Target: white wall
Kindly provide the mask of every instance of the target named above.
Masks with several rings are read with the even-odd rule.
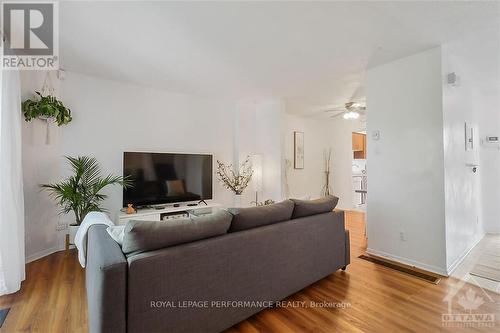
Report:
[[[324,151],[330,147],[330,143],[327,130],[327,125],[323,120],[292,115],[287,114],[285,118],[284,144],[285,158],[290,161],[289,167],[287,171],[290,197],[295,198],[302,198],[307,197],[316,198],[321,196],[321,192],[325,182],[325,174]],[[294,169],[294,132],[304,132],[304,169]],[[334,178],[330,177],[330,183]],[[331,167],[334,167],[332,162]],[[334,186],[331,186],[332,191]]]
[[[368,220],[369,251],[444,274],[449,274],[482,238],[485,232],[500,232],[500,150],[480,144],[475,152],[465,151],[464,132],[465,122],[476,125],[481,139],[488,135],[498,135],[500,127],[499,45],[498,30],[492,29],[468,35],[437,48],[390,63],[370,70],[368,76],[368,107],[370,111],[368,125],[368,173],[369,181]],[[460,77],[455,87],[446,83],[446,75],[454,71]],[[374,130],[381,130],[381,141],[375,141],[370,137]],[[468,164],[480,164],[478,171],[475,175]]]
[[[367,212],[368,252],[390,258],[443,274],[446,274],[446,250],[445,237],[443,129],[441,78],[441,52],[439,47],[368,70],[367,79],[367,107],[368,111],[367,160],[368,190]],[[374,141],[370,135],[376,130],[380,131],[380,141]]]
[[[498,198],[498,161],[494,160],[496,154],[492,155],[482,147],[478,147],[476,151],[464,151],[464,123],[475,124],[480,132],[480,137],[488,133],[487,126],[497,134],[498,129],[488,125],[488,121],[497,126],[497,121],[490,121],[496,118],[498,111],[497,97],[493,88],[498,80],[497,68],[498,56],[498,41],[490,40],[476,35],[472,38],[465,38],[443,45],[442,49],[443,63],[443,78],[449,73],[454,72],[460,77],[457,85],[453,86],[444,82],[443,95],[445,170],[446,215],[446,231],[447,259],[449,270],[453,269],[463,257],[484,235],[483,218],[487,218],[489,225],[495,218],[498,222],[498,212],[490,211],[483,217],[481,213],[484,204],[484,208],[489,209],[491,198]],[[480,164],[479,170],[475,175],[467,164]],[[490,185],[496,193],[488,191]],[[483,113],[489,115],[483,119],[482,115]],[[480,153],[484,157],[480,163]],[[483,185],[486,193],[481,190]]]
[[[38,257],[62,248],[65,231],[56,232],[57,224],[73,223],[73,215],[57,216],[57,208],[45,192],[39,192],[39,184],[58,181],[69,172],[62,155],[88,155],[96,157],[105,173],[122,174],[122,155],[124,151],[144,151],[214,153],[214,158],[228,163],[241,161],[247,154],[258,153],[263,154],[264,168],[264,189],[261,198],[281,199],[281,166],[283,105],[280,100],[265,100],[254,102],[203,98],[93,77],[67,71],[65,81],[54,80],[59,94],[66,105],[72,109],[73,120],[70,124],[51,130],[52,138],[50,145],[45,145],[45,124],[41,121],[23,124],[23,158],[26,207],[26,251],[28,259]],[[26,72],[22,78],[23,98],[27,98],[42,85],[46,73]],[[122,206],[122,188],[114,187],[105,191],[109,196],[102,205],[110,211],[112,218]],[[231,192],[221,186],[214,175],[214,201],[230,207],[235,203]],[[247,205],[255,198],[251,185],[245,192],[243,204]]]
[[[234,164],[238,165],[244,161],[247,156],[258,154],[262,156],[262,188],[258,195],[258,201],[262,202],[268,199],[279,201],[283,198],[281,178],[282,176],[282,158],[284,110],[283,103],[280,99],[265,99],[257,101],[251,100],[238,100],[235,113],[234,136],[235,143],[234,150]],[[241,203],[244,205],[253,205],[255,201],[255,191],[252,181],[249,186],[242,194]]]
[[[71,108],[74,120],[69,124],[58,128],[54,126],[51,130],[51,141],[49,145],[45,144],[45,123],[38,120],[23,125],[23,157],[26,222],[26,253],[28,259],[33,259],[61,248],[64,231],[56,232],[57,224],[72,223],[72,216],[58,216],[56,207],[46,192],[39,192],[39,184],[58,181],[68,171],[62,155],[88,155],[95,156],[106,173],[122,174],[122,152],[128,150],[135,150],[193,152],[213,152],[214,157],[231,163],[233,156],[233,125],[234,103],[230,101],[219,101],[179,94],[67,72],[65,81],[54,81],[65,104]],[[22,77],[23,98],[29,98],[33,91],[40,89],[45,73],[25,72]],[[103,204],[110,210],[112,217],[121,207],[121,189],[116,187],[106,191],[109,197]],[[232,195],[218,183],[214,176],[214,200],[232,206]]]
[[[455,141],[455,151],[450,151],[450,161],[446,165],[447,173],[453,173],[453,179],[450,174],[448,196],[450,204],[447,208],[447,232],[451,251],[449,260],[452,262],[481,238],[484,231],[491,233],[500,233],[500,153],[498,149],[481,144],[476,152],[466,152],[463,148],[463,130],[464,122],[476,123],[479,134],[479,138],[483,140],[486,135],[500,135],[500,65],[500,37],[497,28],[478,32],[443,45],[443,76],[454,71],[460,79],[456,86],[445,85],[444,92],[445,136],[450,143],[444,147],[452,149],[451,141]],[[478,173],[474,175],[463,164],[472,162],[480,165]]]
[[[483,236],[485,232],[500,232],[500,152],[477,142],[477,151],[464,151],[464,122],[475,124],[479,132],[478,139],[483,139],[487,135],[498,135],[500,115],[499,58],[499,32],[495,29],[478,32],[443,45],[442,50],[442,73],[444,78],[448,73],[455,72],[458,76],[458,83],[454,86],[444,83],[443,98],[445,153],[446,217],[447,261],[449,271],[455,268],[467,253]],[[466,164],[479,164],[479,170],[475,175]]]
[[[288,172],[288,180],[291,197],[299,198],[304,197],[316,198],[321,196],[325,180],[324,152],[328,149],[332,149],[330,172],[330,183],[331,193],[340,198],[338,208],[345,209],[353,209],[352,172],[353,155],[352,146],[352,132],[359,130],[362,125],[359,120],[346,120],[341,117],[332,119],[327,119],[297,116],[288,114],[285,118],[285,158],[292,162]],[[305,154],[305,169],[293,169],[294,147],[294,131],[304,132]]]
[[[255,140],[256,126],[255,101],[251,100],[238,100],[237,103],[234,118],[234,128],[233,165],[239,165],[244,162],[247,157],[257,153],[256,148],[256,138]],[[238,204],[244,205],[250,205],[255,199],[255,194],[253,184],[250,184],[248,188],[241,194],[241,202]],[[235,205],[239,203],[235,201]]]
[[[263,173],[263,188],[260,194],[262,201],[268,199],[278,201],[282,200],[283,196],[282,189],[283,153],[284,111],[284,103],[279,99],[269,99],[258,101],[255,106],[255,113],[256,125],[254,139],[256,144],[255,148],[255,152],[262,155]]]
[[[62,85],[62,93],[65,103],[73,108],[73,121],[62,129],[64,138],[61,143],[61,154],[73,156],[80,155],[90,155],[96,157],[104,171],[122,175],[122,155],[124,151],[190,152],[197,153],[213,153],[215,158],[231,162],[233,145],[233,121],[234,103],[230,101],[223,101],[200,98],[111,81],[105,80],[74,73],[68,73]],[[118,187],[109,190],[109,198],[104,204],[111,212],[115,212],[122,206],[122,190]],[[214,201],[231,204],[231,195],[214,179]]]
[[[40,191],[39,184],[51,182],[59,177],[60,143],[61,129],[52,123],[48,132],[50,144],[46,144],[47,134],[46,122],[39,120],[35,120],[29,123],[23,121],[22,134],[23,146],[23,173],[25,208],[25,239],[26,247],[25,251],[27,261],[32,261],[59,249],[58,242],[63,239],[55,230],[61,219],[58,213],[58,209],[52,200],[44,193]],[[22,99],[33,98],[34,91],[40,91],[45,79],[46,72],[30,71],[21,71]],[[53,80],[54,84],[57,88],[60,82]]]

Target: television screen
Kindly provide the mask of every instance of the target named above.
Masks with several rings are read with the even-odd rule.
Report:
[[[133,186],[123,190],[123,207],[130,203],[139,206],[212,199],[212,155],[206,154],[155,153],[143,152],[125,152],[123,159],[123,176],[131,176]]]

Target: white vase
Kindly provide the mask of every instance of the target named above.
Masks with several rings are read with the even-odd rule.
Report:
[[[69,243],[70,245],[74,245],[75,237],[79,227],[78,225],[69,225]]]
[[[233,199],[233,204],[234,208],[240,208],[242,207],[241,200],[242,195],[240,194],[234,194]]]

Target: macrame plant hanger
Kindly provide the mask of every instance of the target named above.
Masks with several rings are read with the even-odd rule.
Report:
[[[50,73],[48,70],[45,76],[44,82],[40,92],[42,96],[46,96],[48,95],[55,96],[55,90]],[[54,121],[53,120],[52,118],[42,118],[46,123],[46,134],[45,143],[46,145],[50,145],[50,121]]]

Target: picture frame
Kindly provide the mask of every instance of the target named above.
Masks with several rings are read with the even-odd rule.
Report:
[[[294,169],[304,169],[304,133],[302,132],[294,131]]]

